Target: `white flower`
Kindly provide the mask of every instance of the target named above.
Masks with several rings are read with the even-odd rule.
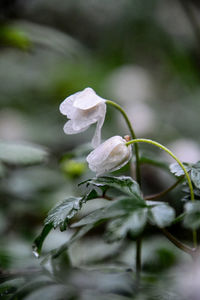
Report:
[[[131,146],[125,146],[126,140],[119,136],[115,136],[110,138],[100,145],[88,155],[86,159],[89,165],[89,168],[93,171],[97,173],[97,176],[101,175],[107,172],[111,172],[119,169],[123,166],[130,160],[132,152],[131,150]]]
[[[65,124],[64,129],[65,134],[74,134],[82,132],[88,129],[90,125],[97,122],[97,126],[92,142],[93,147],[99,146],[101,139],[101,130],[105,118],[106,110],[106,100],[97,95],[92,88],[86,88],[82,91],[74,94],[68,97],[61,103],[60,107],[60,111],[62,114],[67,116],[70,120]]]

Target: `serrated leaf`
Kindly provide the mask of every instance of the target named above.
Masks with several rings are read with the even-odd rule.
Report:
[[[186,228],[194,229],[198,229],[200,226],[200,201],[195,200],[197,201],[193,202],[189,202],[185,204],[185,211],[186,215],[183,223]]]
[[[41,251],[44,241],[51,230],[52,228],[56,229],[54,228],[60,227],[61,232],[62,231],[66,229],[67,224],[70,219],[74,217],[77,212],[81,209],[83,203],[84,203],[89,200],[94,199],[98,196],[95,190],[91,190],[90,192],[85,195],[81,198],[72,197],[65,200],[49,211],[47,218],[45,219],[44,226],[40,235],[36,237],[33,244],[32,249],[33,247],[33,254],[38,258],[40,255]]]
[[[149,215],[148,215],[150,222],[156,225],[161,228],[168,226],[172,223],[175,218],[175,212],[173,208],[166,204],[161,202],[157,203],[156,202],[152,201],[148,201],[148,202],[151,206],[154,203],[156,203],[156,204],[149,208]]]
[[[170,165],[170,172],[173,174],[178,177],[181,176],[185,175],[184,171],[183,170],[178,163],[174,163]],[[192,167],[192,165],[187,163],[183,163],[184,166],[187,172],[191,171]]]
[[[196,187],[196,188],[200,189],[200,165],[199,168],[192,168],[191,173],[191,179],[194,184]]]
[[[83,202],[85,202],[85,199],[80,197],[71,197],[67,199],[66,199],[61,203],[52,209],[50,211],[44,223],[47,225],[52,224],[52,225],[54,229],[58,227],[59,227],[61,231],[65,230],[67,225],[68,221],[74,217],[78,211],[79,210],[81,209]]]
[[[101,176],[103,177],[99,177],[87,180],[79,184],[79,185],[86,184],[86,186],[94,186],[102,188],[108,187],[114,188],[121,191],[123,193],[130,196],[137,194],[137,195],[141,195],[140,189],[138,183],[131,178],[132,177],[124,176],[117,177],[109,176]]]
[[[127,215],[118,218],[111,221],[108,225],[106,236],[107,241],[109,242],[113,242],[125,238],[129,232],[132,236],[136,236],[142,232],[146,224],[147,218],[147,208],[141,208],[143,209],[138,209],[135,211]]]
[[[5,163],[19,165],[28,165],[37,164],[42,162],[47,159],[48,152],[40,146],[32,144],[26,143],[22,143],[6,141],[0,141],[0,161],[4,162]]]

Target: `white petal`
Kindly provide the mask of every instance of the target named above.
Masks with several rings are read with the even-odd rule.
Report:
[[[59,109],[62,114],[67,116],[69,119],[73,118],[74,114],[76,110],[76,109],[73,105],[76,98],[80,93],[81,92],[78,92],[66,98],[60,105]]]
[[[69,120],[69,121],[65,123],[64,128],[63,128],[65,133],[68,134],[76,134],[84,131],[88,129],[89,126],[78,129],[80,130],[74,129],[73,125],[73,121]]]
[[[102,174],[107,172],[112,171],[119,169],[123,166],[130,160],[132,152],[131,150],[131,146],[126,146],[125,144],[126,142],[122,137],[118,136],[114,136],[103,143],[90,153],[86,159],[89,164],[89,168],[93,171],[97,173],[97,176],[102,175]]]
[[[130,160],[132,153],[132,149],[131,145],[127,147],[128,146],[124,145],[121,144],[116,147],[110,155],[109,158],[109,164],[107,165],[107,169],[109,166],[109,171],[115,171],[121,168],[125,165],[126,165],[129,160]]]
[[[74,115],[73,121],[73,125],[74,129],[75,129],[79,130],[80,128],[88,126],[98,121],[99,117],[99,108],[98,106],[87,110],[84,110],[76,109],[76,111]]]
[[[89,109],[97,105],[106,101],[106,100],[97,95],[93,89],[91,88],[87,88],[83,90],[75,100],[73,106],[80,109],[85,110]]]
[[[121,140],[124,140],[119,136],[115,136],[110,138],[100,145],[88,155],[86,159],[89,164],[90,165],[100,167],[108,157],[115,147],[116,146],[120,143],[121,143]]]
[[[95,133],[92,140],[92,147],[96,148],[96,147],[100,145],[101,139],[101,129],[103,125],[105,119],[106,111],[106,104],[104,103],[100,103],[102,104],[99,104],[98,114],[99,118],[97,122],[97,124],[96,128]]]

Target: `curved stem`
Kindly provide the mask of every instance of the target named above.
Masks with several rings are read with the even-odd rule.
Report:
[[[126,144],[127,146],[132,144],[142,142],[154,145],[154,146],[158,147],[166,152],[175,159],[180,166],[183,170],[187,179],[190,191],[191,199],[192,201],[196,201],[194,199],[194,193],[191,181],[187,171],[184,166],[178,158],[166,147],[159,143],[149,139],[142,139],[138,138],[140,139],[134,139],[130,141],[126,142]]]
[[[110,100],[106,100],[106,103],[113,106],[114,107],[120,111],[120,112],[123,116],[126,122],[131,134],[131,137],[134,139],[136,139],[136,136],[130,121],[127,115],[120,105]],[[134,146],[135,153],[136,159],[136,178],[139,185],[141,186],[141,180],[139,162],[139,148],[137,143],[135,143]]]
[[[176,247],[189,254],[194,259],[196,248],[191,248],[188,246],[184,244],[176,238],[169,232],[165,229],[164,228],[160,228],[163,233]]]
[[[175,183],[165,190],[161,192],[156,194],[150,195],[144,197],[145,200],[153,200],[161,197],[165,195],[172,190],[182,181],[183,177],[182,175]]]
[[[141,266],[141,255],[142,243],[142,239],[143,238],[139,237],[136,242],[136,269],[137,279],[139,283],[140,278]],[[110,100],[107,100],[106,103],[113,106],[114,107],[118,110],[120,111],[124,118],[130,131],[131,137],[136,140],[136,136],[130,121],[126,113],[122,108],[121,106],[114,102]],[[136,161],[136,179],[139,185],[140,187],[141,185],[141,180],[140,167],[139,148],[137,143],[135,143],[134,146]]]
[[[170,156],[174,158],[183,170],[185,174],[186,178],[188,182],[189,190],[190,188],[191,201],[195,201],[194,197],[194,193],[192,183],[189,176],[187,171],[184,166],[178,158],[166,147],[159,143],[149,139],[142,139],[138,138],[140,139],[135,139],[130,141],[126,143],[127,146],[132,144],[142,142],[146,143],[151,144],[163,150],[169,154]],[[197,245],[197,235],[195,230],[193,230],[193,242],[195,248]]]

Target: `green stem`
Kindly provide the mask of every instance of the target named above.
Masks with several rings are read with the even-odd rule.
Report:
[[[143,238],[139,237],[136,242],[136,269],[137,279],[139,283],[140,278],[141,268],[141,255],[142,243],[142,239]],[[110,100],[107,100],[106,103],[113,106],[114,107],[118,110],[120,111],[124,118],[130,131],[131,137],[136,140],[136,136],[130,121],[126,113],[122,108],[121,106],[114,102]],[[140,167],[139,148],[137,143],[135,143],[134,146],[136,161],[136,179],[139,185],[140,187],[141,185],[141,180]]]
[[[186,178],[188,182],[189,190],[190,188],[191,201],[195,201],[194,197],[194,193],[192,183],[189,176],[187,171],[184,166],[178,158],[167,148],[161,144],[152,140],[148,139],[144,139],[140,138],[138,139],[134,139],[126,143],[127,146],[132,144],[142,142],[146,143],[151,144],[163,150],[169,154],[170,156],[174,158],[183,170],[185,174]],[[196,232],[197,231],[193,230],[193,243],[195,248],[197,245],[197,237]]]
[[[145,200],[153,200],[161,197],[165,195],[172,190],[182,181],[183,177],[182,175],[175,183],[165,190],[161,192],[156,194],[150,195],[144,197]]]
[[[126,122],[131,134],[131,137],[134,139],[136,139],[136,136],[130,121],[126,113],[122,108],[121,106],[114,102],[110,100],[106,100],[106,103],[113,106],[114,107],[119,110],[121,114],[122,114]],[[141,178],[140,171],[139,152],[139,148],[137,143],[135,143],[134,146],[136,161],[136,178],[139,185],[141,186]]]

